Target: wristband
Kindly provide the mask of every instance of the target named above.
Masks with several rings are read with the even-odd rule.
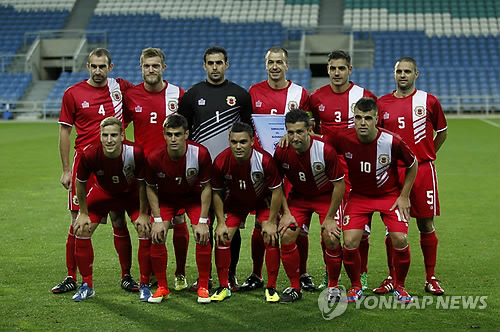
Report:
[[[155,217],[157,218],[153,218],[155,223],[159,223],[163,222],[162,218],[160,217]]]
[[[199,220],[199,224],[207,224],[208,222],[208,218],[204,218],[200,217]]]

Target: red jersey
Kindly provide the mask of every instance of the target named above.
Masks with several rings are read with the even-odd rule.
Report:
[[[280,186],[282,180],[272,156],[267,152],[255,146],[248,161],[240,163],[234,157],[230,148],[226,149],[218,155],[214,161],[212,172],[212,190],[219,190],[227,189],[225,201],[225,211],[254,211],[266,199],[270,199],[272,190]]]
[[[252,102],[253,114],[285,114],[290,111],[295,109],[299,109],[307,111],[309,110],[309,94],[306,89],[290,81],[287,87],[282,89],[274,89],[270,87],[267,80],[256,84],[250,87],[249,92]]]
[[[162,146],[166,143],[163,134],[163,121],[170,115],[177,112],[179,103],[184,93],[183,89],[165,81],[166,85],[164,89],[159,92],[149,92],[144,87],[144,82],[141,83],[128,90],[125,94],[125,101],[126,107],[124,111],[124,119],[126,123],[133,121],[134,129],[134,139],[144,150],[145,155],[148,156],[151,151],[158,146]]]
[[[350,82],[350,86],[344,93],[338,93],[334,92],[329,84],[322,87],[316,90],[311,94],[310,101],[311,110],[316,121],[320,127],[320,133],[324,135],[329,135],[336,130],[343,128],[354,127],[354,107],[357,101],[363,97],[368,97],[377,100],[377,97],[370,91]]]
[[[443,131],[447,129],[447,123],[441,105],[435,96],[426,92],[420,90],[416,90],[413,94],[403,98],[398,98],[394,96],[394,92],[381,97],[377,102],[379,115],[379,124],[380,126],[401,136],[415,154],[419,162],[426,161],[432,161],[436,159],[436,154],[434,146],[434,131],[439,132]]]
[[[90,144],[99,142],[100,123],[105,117],[114,116],[123,120],[122,107],[123,105],[122,100],[124,91],[133,86],[130,82],[120,79],[108,78],[107,86],[101,87],[93,87],[85,80],[70,87],[64,92],[60,115],[58,123],[72,127],[71,126],[75,125],[77,135],[75,141],[75,150],[80,151]]]
[[[299,155],[291,145],[285,148],[277,147],[275,151],[274,158],[278,166],[279,171],[286,176],[292,185],[290,195],[298,194],[309,197],[318,195],[333,191],[333,182],[343,179],[344,177],[343,169],[336,152],[334,148],[318,139],[311,137],[310,148]]]
[[[348,167],[348,172],[351,183],[351,192],[368,196],[380,196],[391,193],[399,193],[400,189],[399,184],[399,177],[397,169],[398,161],[407,167],[411,167],[415,161],[415,156],[405,142],[398,136],[384,129],[380,129],[375,140],[370,143],[365,144],[360,142],[354,128],[343,129],[328,137],[328,141],[334,146],[338,153],[343,155]]]
[[[119,157],[111,159],[104,155],[102,144],[93,144],[84,149],[78,167],[76,176],[78,181],[82,182],[86,182],[92,173],[95,175],[97,185],[104,191],[111,195],[117,195],[130,192],[138,192],[138,187],[137,180],[144,180],[145,158],[143,152],[139,145],[127,141],[122,142],[122,151]]]
[[[147,157],[146,182],[150,185],[157,184],[160,197],[162,193],[167,193],[176,198],[193,193],[201,193],[201,184],[209,182],[211,178],[211,171],[212,163],[208,150],[202,145],[186,139],[186,152],[183,157],[177,160],[173,160],[168,156],[166,144],[156,147]]]

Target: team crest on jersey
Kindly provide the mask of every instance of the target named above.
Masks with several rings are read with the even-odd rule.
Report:
[[[77,195],[74,195],[72,199],[73,204],[78,206],[79,204],[78,200]]]
[[[353,156],[351,152],[346,152],[345,155],[346,158],[351,159],[352,159]]]
[[[226,99],[227,104],[232,107],[236,105],[236,97],[232,96],[227,96]]]
[[[166,178],[166,174],[162,172],[158,172],[157,175],[157,177],[162,179]]]
[[[262,107],[262,103],[259,99],[257,102],[256,100],[255,107],[261,108],[259,107]]]
[[[289,164],[285,163],[283,163],[282,166],[284,169],[289,169],[290,168]]]
[[[178,109],[178,104],[176,100],[172,100],[168,101],[168,109],[173,112],[177,111]]]
[[[378,158],[379,165],[380,164],[384,166],[390,163],[390,157],[386,154],[381,154]]]
[[[345,215],[343,218],[343,223],[342,221],[343,226],[344,226],[348,225],[350,221],[350,217],[349,215]]]
[[[252,179],[254,182],[254,183],[262,181],[264,177],[264,174],[261,172],[253,172],[252,175]]]
[[[322,104],[318,106],[318,110],[322,112],[324,112],[326,108],[323,104]]]
[[[421,117],[425,116],[426,112],[426,111],[425,107],[421,106],[417,106],[414,111],[416,115],[416,116]]]
[[[298,103],[294,101],[290,101],[288,104],[288,110],[290,111],[298,109]]]
[[[195,168],[188,168],[186,172],[186,179],[188,180],[192,178],[197,176],[198,174],[198,170]]]
[[[356,103],[352,103],[350,108],[352,113],[354,113]]]
[[[386,111],[383,115],[383,119],[385,120],[389,119],[389,113],[387,112]]]
[[[313,163],[313,169],[318,172],[320,172],[324,171],[324,165],[320,162],[317,162]]]
[[[135,107],[135,112],[140,113],[138,112],[142,112],[142,107],[138,105]]]
[[[118,90],[114,90],[111,95],[112,95],[113,99],[118,102],[122,100],[122,95],[120,91]]]
[[[202,98],[198,100],[198,105],[200,106],[204,106],[206,103],[206,101]]]
[[[83,101],[81,105],[82,107],[83,108],[89,108],[90,105],[89,102],[85,101],[84,102]]]

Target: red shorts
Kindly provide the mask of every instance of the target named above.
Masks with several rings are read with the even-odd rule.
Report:
[[[390,212],[390,209],[399,196],[397,195],[387,195],[379,197],[372,197],[355,194],[351,192],[344,213],[342,225],[342,230],[360,229],[365,230],[365,226],[369,224],[374,212],[379,212],[383,221],[389,232],[395,232],[408,233],[408,222],[402,220],[399,216],[399,211],[396,209]]]
[[[199,195],[194,199],[189,199],[173,200],[170,198],[160,199],[160,213],[161,217],[165,222],[166,220],[171,221],[177,215],[187,213],[192,225],[197,225],[200,217],[201,211],[201,200]],[[150,221],[153,221],[152,217]]]
[[[292,215],[295,219],[299,227],[307,233],[309,232],[310,223],[313,213],[316,212],[319,216],[320,225],[322,224],[330,207],[332,194],[330,193],[317,196],[311,196],[306,198],[302,196],[298,197],[290,197],[288,200],[288,204],[290,211]],[[340,219],[335,218],[337,225],[341,226],[340,225]],[[336,212],[341,214],[341,208]]]
[[[101,219],[106,217],[110,211],[126,211],[132,221],[135,221],[139,215],[140,202],[139,201],[138,193],[128,193],[117,195],[111,195],[102,190],[100,187],[94,186],[89,191],[87,195],[87,201],[89,216],[92,223],[99,223]]]
[[[76,188],[75,184],[76,178],[76,171],[82,155],[75,151],[71,172],[72,179],[71,182],[71,190],[68,191],[68,209],[71,211],[79,211],[79,205],[76,193]],[[93,185],[96,181],[93,172],[87,181],[86,184],[87,193],[91,189]]]
[[[440,215],[440,210],[438,194],[436,167],[432,161],[424,161],[426,162],[419,163],[417,175],[412,188],[410,195],[411,210],[410,215],[415,218],[430,218]],[[398,168],[400,179],[400,183],[404,182],[406,168]]]
[[[225,213],[226,217],[226,221],[225,222],[227,227],[240,227],[240,225],[245,223],[247,216],[254,211],[245,212],[229,211]],[[255,211],[255,218],[260,224],[264,221],[268,220],[270,212],[269,208],[260,208]]]

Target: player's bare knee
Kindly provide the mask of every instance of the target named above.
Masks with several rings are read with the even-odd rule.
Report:
[[[417,224],[418,228],[421,233],[429,233],[433,231],[434,231],[434,225],[433,218],[417,218]]]
[[[407,234],[398,232],[391,232],[390,234],[392,242],[393,247],[397,249],[401,249],[405,248],[408,244]]]
[[[173,222],[172,222],[174,225],[178,225],[184,223],[186,221],[185,216],[185,214],[180,214],[182,215],[177,215],[173,218]]]
[[[336,238],[332,240],[331,237],[327,236],[326,232],[322,232],[322,236],[323,242],[324,242],[326,247],[330,249],[333,249],[340,245],[340,240]]]
[[[296,229],[294,230],[290,228],[288,228],[284,234],[281,239],[281,243],[284,244],[295,242],[300,232],[300,229]]]
[[[120,228],[128,226],[126,224],[125,212],[110,212],[109,214],[112,225],[115,228]]]

